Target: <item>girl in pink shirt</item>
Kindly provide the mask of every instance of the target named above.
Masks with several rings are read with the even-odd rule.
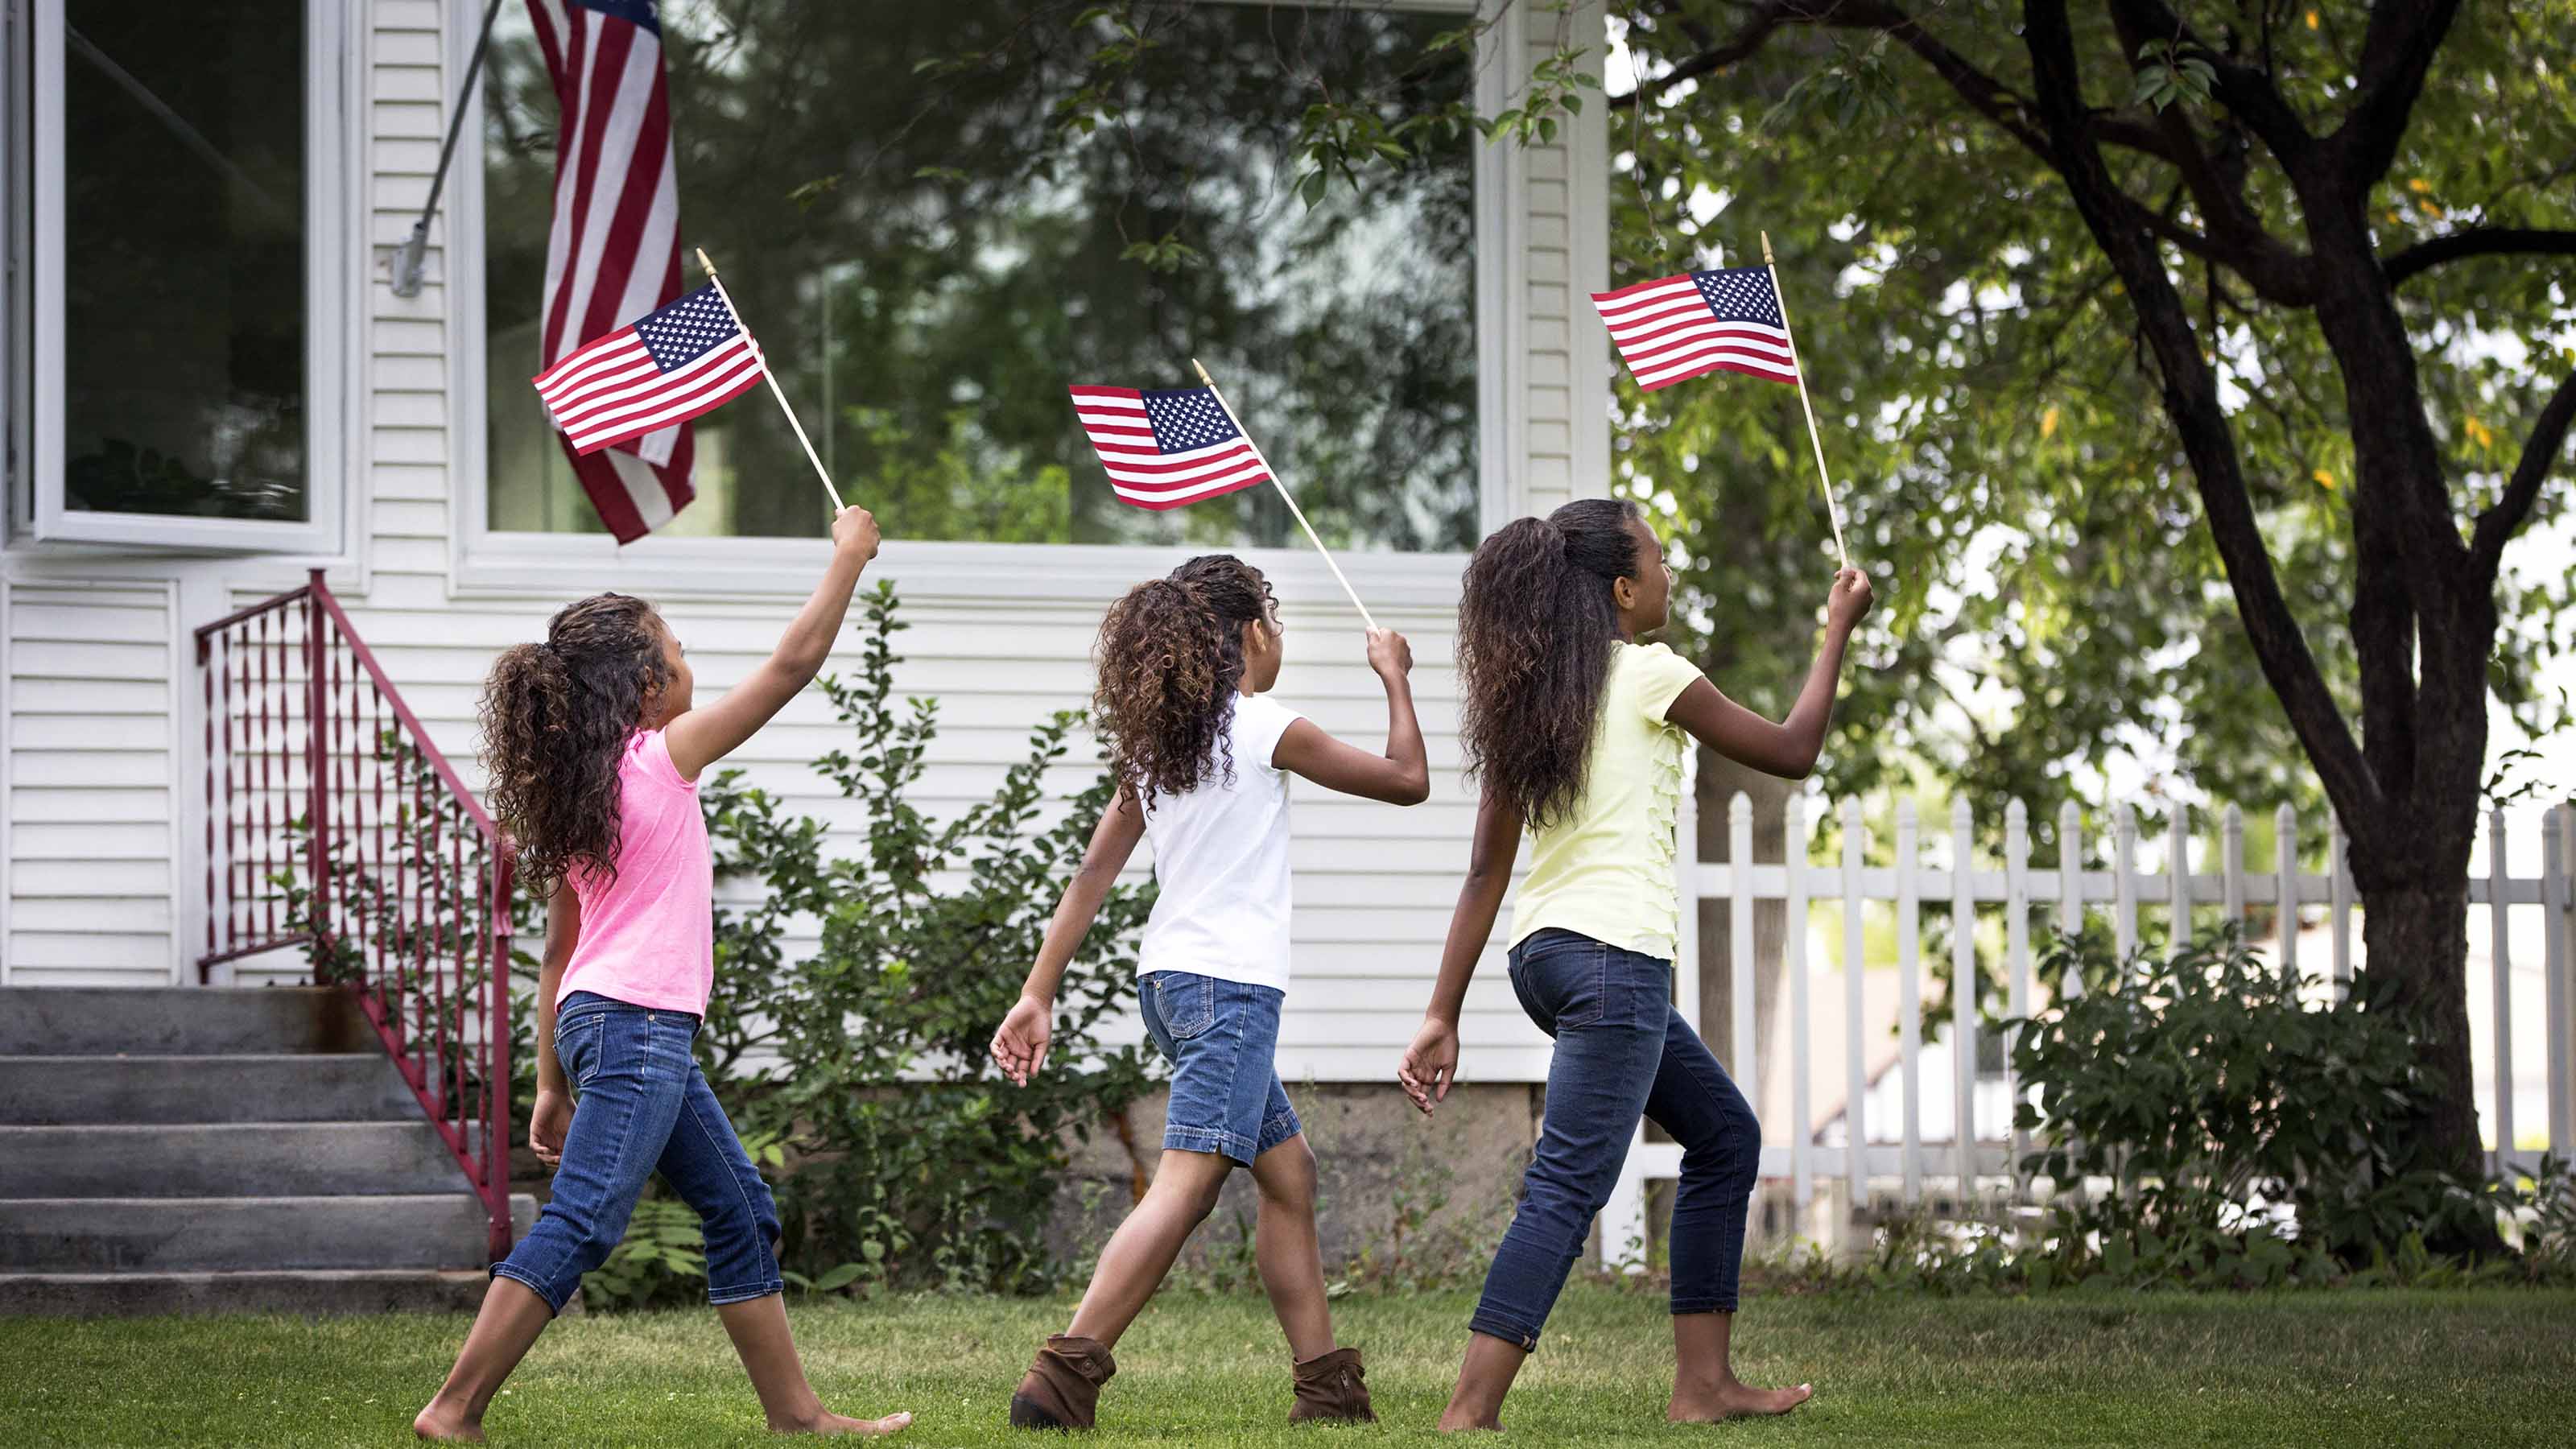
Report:
[[[647,603],[606,593],[567,606],[551,620],[545,642],[511,647],[495,663],[482,704],[490,803],[514,839],[523,876],[548,899],[547,937],[538,993],[538,1084],[529,1145],[557,1173],[552,1197],[532,1229],[501,1264],[447,1383],[414,1420],[421,1438],[480,1440],[483,1411],[548,1322],[619,1241],[648,1176],[656,1170],[702,1216],[709,1295],[750,1376],[773,1431],[887,1434],[909,1425],[908,1413],[861,1421],[825,1411],[805,1377],[784,1315],[774,1202],[698,1068],[692,1048],[712,983],[712,860],[695,786],[701,772],[757,731],[821,669],[879,533],[865,509],[844,508],[832,523],[833,561],[768,661],[708,708],[692,709],[692,674],[677,641]]]

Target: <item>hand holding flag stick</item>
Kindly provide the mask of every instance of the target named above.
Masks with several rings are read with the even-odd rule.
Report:
[[[847,506],[842,500],[772,372],[766,366],[765,354],[758,353],[757,343],[752,343],[754,350],[759,357],[760,370],[827,492],[836,514]],[[741,323],[738,311],[734,309],[712,262],[702,248],[696,248],[695,253],[709,280],[742,331],[745,338],[749,339],[747,325]]]

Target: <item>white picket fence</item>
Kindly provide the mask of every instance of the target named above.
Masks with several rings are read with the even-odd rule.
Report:
[[[1949,859],[1966,870],[1923,865],[1923,829],[1910,799],[1895,802],[1893,864],[1864,866],[1873,823],[1858,800],[1840,801],[1840,862],[1830,866],[1811,863],[1808,802],[1787,802],[1785,864],[1752,864],[1752,804],[1740,793],[1730,802],[1728,863],[1696,862],[1692,791],[1685,789],[1677,870],[1684,907],[1677,1001],[1688,1020],[1701,1020],[1695,900],[1730,901],[1730,1043],[1710,1043],[1759,1104],[1753,915],[1756,901],[1786,903],[1785,961],[1788,1139],[1762,1147],[1762,1178],[1787,1181],[1799,1210],[1811,1204],[1820,1179],[1840,1178],[1853,1205],[1890,1185],[1906,1205],[1922,1201],[1927,1181],[1966,1201],[2029,1192],[2012,1167],[2028,1148],[2009,1120],[2020,1093],[2006,1056],[2004,1090],[1977,1100],[1978,1021],[1971,993],[1956,993],[1947,1005],[1953,1124],[1948,1141],[1925,1141],[1921,1119],[1925,1019],[1919,921],[1923,902],[1948,902],[1955,920],[1971,921],[1978,906],[2002,906],[2008,1015],[2032,1009],[2033,916],[2048,930],[2106,908],[2123,958],[2137,942],[2142,908],[2189,921],[2192,907],[2215,905],[2242,921],[2248,906],[2293,903],[2276,914],[2269,954],[2300,968],[2301,907],[2323,906],[2334,984],[2350,981],[2355,897],[2335,822],[2326,824],[2330,875],[2299,870],[2300,823],[2287,805],[2278,812],[2272,869],[2248,872],[2241,812],[2224,810],[2217,869],[2189,870],[2191,838],[2184,812],[2176,810],[2158,869],[2141,869],[2133,810],[2113,808],[2106,866],[2087,865],[2079,811],[2071,802],[2060,812],[2058,862],[2033,866],[2026,807],[2014,800],[2006,814],[2003,858],[1989,867],[1974,860],[1975,823],[1964,799],[1951,810]],[[2517,905],[2541,910],[2549,1150],[2564,1158],[2576,1150],[2575,1026],[2576,807],[2543,812],[2541,874],[2509,875],[2505,812],[2489,814],[2486,872],[2467,881],[2470,905],[2491,913],[2493,1093],[2482,1114],[2498,1165],[2533,1166],[2541,1153],[2515,1149],[2513,1021],[2533,1004],[2514,998],[2508,912]],[[1873,1143],[1863,984],[1868,962],[1839,961],[1847,1091],[1843,1144],[1815,1140],[1810,1058],[1817,1026],[1808,956],[1810,907],[1838,903],[1846,958],[1862,947],[1864,902],[1894,906],[1901,1131],[1895,1144]],[[1647,1184],[1678,1177],[1681,1148],[1640,1131],[1600,1222],[1603,1263],[1630,1263],[1645,1238]],[[1973,979],[1976,932],[1950,931],[1954,980]]]

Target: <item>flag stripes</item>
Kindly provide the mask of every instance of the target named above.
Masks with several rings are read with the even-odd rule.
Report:
[[[1790,384],[1799,380],[1789,339],[1766,268],[1739,268],[1685,273],[1590,296],[1640,389],[1654,390],[1717,370],[1731,370]]]
[[[1207,388],[1151,394],[1139,389],[1075,386],[1068,389],[1087,437],[1100,457],[1116,497],[1137,507],[1162,510],[1269,482],[1270,475],[1251,443],[1226,419]]]
[[[532,380],[574,452],[586,455],[702,414],[755,386],[761,379],[763,360],[753,340],[711,285],[587,345]]]

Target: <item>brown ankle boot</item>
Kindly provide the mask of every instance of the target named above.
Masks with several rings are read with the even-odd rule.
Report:
[[[1289,1422],[1376,1422],[1364,1381],[1361,1355],[1356,1348],[1343,1347],[1294,1365],[1294,1399]]]
[[[1095,1340],[1054,1334],[1048,1338],[1010,1400],[1009,1423],[1016,1428],[1068,1430],[1094,1428],[1099,1389],[1116,1373],[1110,1349]]]

